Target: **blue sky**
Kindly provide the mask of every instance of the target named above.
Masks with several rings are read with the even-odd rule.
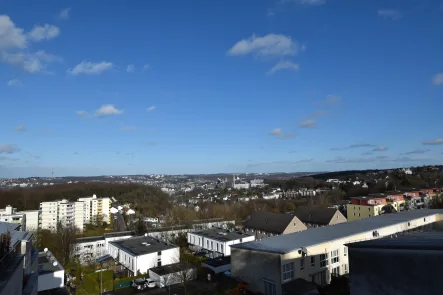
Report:
[[[170,174],[189,173],[299,171],[315,171],[414,166],[425,164],[441,164],[443,159],[443,57],[443,6],[440,0],[371,1],[331,0],[155,1],[49,1],[0,0],[0,177],[33,176],[73,175],[164,173]]]

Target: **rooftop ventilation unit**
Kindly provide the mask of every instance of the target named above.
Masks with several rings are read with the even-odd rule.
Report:
[[[150,244],[146,242],[142,242],[141,245],[146,246],[150,246]]]
[[[218,232],[219,235],[227,235],[227,233],[225,232]]]

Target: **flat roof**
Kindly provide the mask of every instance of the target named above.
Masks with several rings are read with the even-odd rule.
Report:
[[[421,209],[419,210],[407,211],[396,213],[392,213],[338,224],[329,226],[314,228],[300,232],[272,237],[257,241],[243,243],[230,246],[234,248],[244,249],[267,252],[279,254],[284,254],[292,252],[301,248],[324,243],[355,235],[360,233],[373,231],[381,228],[410,221],[416,219],[423,218],[437,214],[443,214],[443,209]]]
[[[347,246],[351,248],[392,249],[400,249],[423,250],[443,250],[443,232],[436,231],[434,232],[421,232],[404,235],[397,236],[392,238],[383,238],[379,239],[360,242],[347,244]]]
[[[122,232],[116,232],[106,233],[104,234],[104,238],[113,237],[118,237],[123,236],[134,235],[134,232],[130,231],[124,231]]]
[[[238,240],[244,238],[248,237],[252,237],[252,235],[241,233],[234,231],[228,231],[223,229],[219,229],[213,228],[214,229],[200,230],[202,231],[191,232],[191,234],[193,234],[201,236],[218,241],[223,242]]]
[[[163,266],[152,268],[149,270],[160,276],[171,274],[184,270],[185,267],[184,267],[180,262],[172,264]]]
[[[12,223],[4,222],[0,222],[0,233],[5,233],[16,230],[19,230],[21,226],[21,224]]]
[[[231,257],[229,256],[222,256],[224,257],[219,257],[212,259],[207,260],[201,263],[214,267],[219,267],[224,265],[228,265],[231,264]]]
[[[78,238],[74,241],[77,243],[83,243],[94,242],[102,240],[104,241],[104,237],[102,236],[93,236],[91,237],[84,237]]]
[[[38,271],[39,275],[43,274],[52,273],[60,270],[64,270],[62,266],[60,264],[50,252],[49,251],[47,252],[51,255],[47,257],[47,253],[41,251],[38,255]],[[57,261],[57,265],[52,264]],[[54,260],[50,260],[52,256]]]
[[[143,255],[152,253],[166,250],[176,248],[178,248],[178,246],[163,242],[160,241],[151,237],[140,236],[138,237],[133,237],[128,239],[110,242],[113,245],[126,252],[135,256]]]

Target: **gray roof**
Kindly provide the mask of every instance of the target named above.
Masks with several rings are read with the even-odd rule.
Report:
[[[0,222],[0,233],[5,233],[16,230],[19,230],[21,226],[21,224],[10,223],[6,222]]]
[[[288,214],[265,212],[256,212],[250,216],[248,220],[246,220],[244,224],[245,228],[260,230],[267,232],[282,234],[289,224],[293,220],[294,216]]]
[[[224,230],[222,229],[213,228],[211,229],[204,230],[193,232],[191,233],[197,235],[204,237],[218,241],[223,242],[233,241],[241,239],[247,237],[251,237],[252,235],[231,231]]]
[[[104,238],[115,237],[125,236],[129,236],[134,235],[134,232],[130,231],[123,231],[121,232],[116,232],[106,233],[104,234]]]
[[[92,236],[90,237],[86,237],[78,238],[74,241],[77,243],[85,243],[94,242],[102,240],[104,241],[104,237],[102,236]]]
[[[371,231],[385,227],[437,214],[443,214],[443,209],[422,209],[420,210],[407,211],[403,212],[387,214],[379,216],[367,218],[360,220],[342,223],[330,226],[314,228],[300,232],[273,237],[257,241],[244,243],[235,245],[231,245],[231,248],[247,249],[251,250],[282,254],[289,253],[301,248],[324,243],[365,232]]]
[[[135,256],[143,255],[162,251],[175,248],[179,248],[177,246],[160,241],[150,237],[141,236],[137,237],[133,237],[125,240],[114,241],[109,243],[126,252]],[[148,245],[141,244],[146,242]]]
[[[316,207],[306,206],[297,206],[295,210],[290,214],[296,216],[304,223],[309,223],[321,225],[328,225],[331,221],[334,215],[338,210],[333,208]]]
[[[51,258],[47,256],[48,255],[44,252],[40,252],[38,255],[38,271],[39,275],[56,272],[56,271],[63,270],[63,268],[58,261],[54,260],[54,262],[57,262],[57,265],[53,266],[53,261],[51,261]],[[51,252],[51,257],[53,257]]]
[[[391,238],[383,238],[379,239],[360,242],[347,244],[347,246],[351,248],[392,249],[400,249],[423,250],[443,250],[443,232],[436,231],[438,232],[422,232],[399,236]]]

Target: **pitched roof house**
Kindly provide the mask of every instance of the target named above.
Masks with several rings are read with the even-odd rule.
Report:
[[[256,239],[260,239],[271,236],[286,234],[302,231],[308,229],[299,218],[295,216],[287,214],[266,212],[257,212],[253,214],[245,221],[244,226],[246,233],[251,234],[255,234]]]
[[[347,221],[346,217],[338,210],[334,208],[315,207],[307,206],[299,206],[290,214],[295,216],[305,224],[308,228],[313,227],[317,227],[321,226],[332,225],[345,222]]]

